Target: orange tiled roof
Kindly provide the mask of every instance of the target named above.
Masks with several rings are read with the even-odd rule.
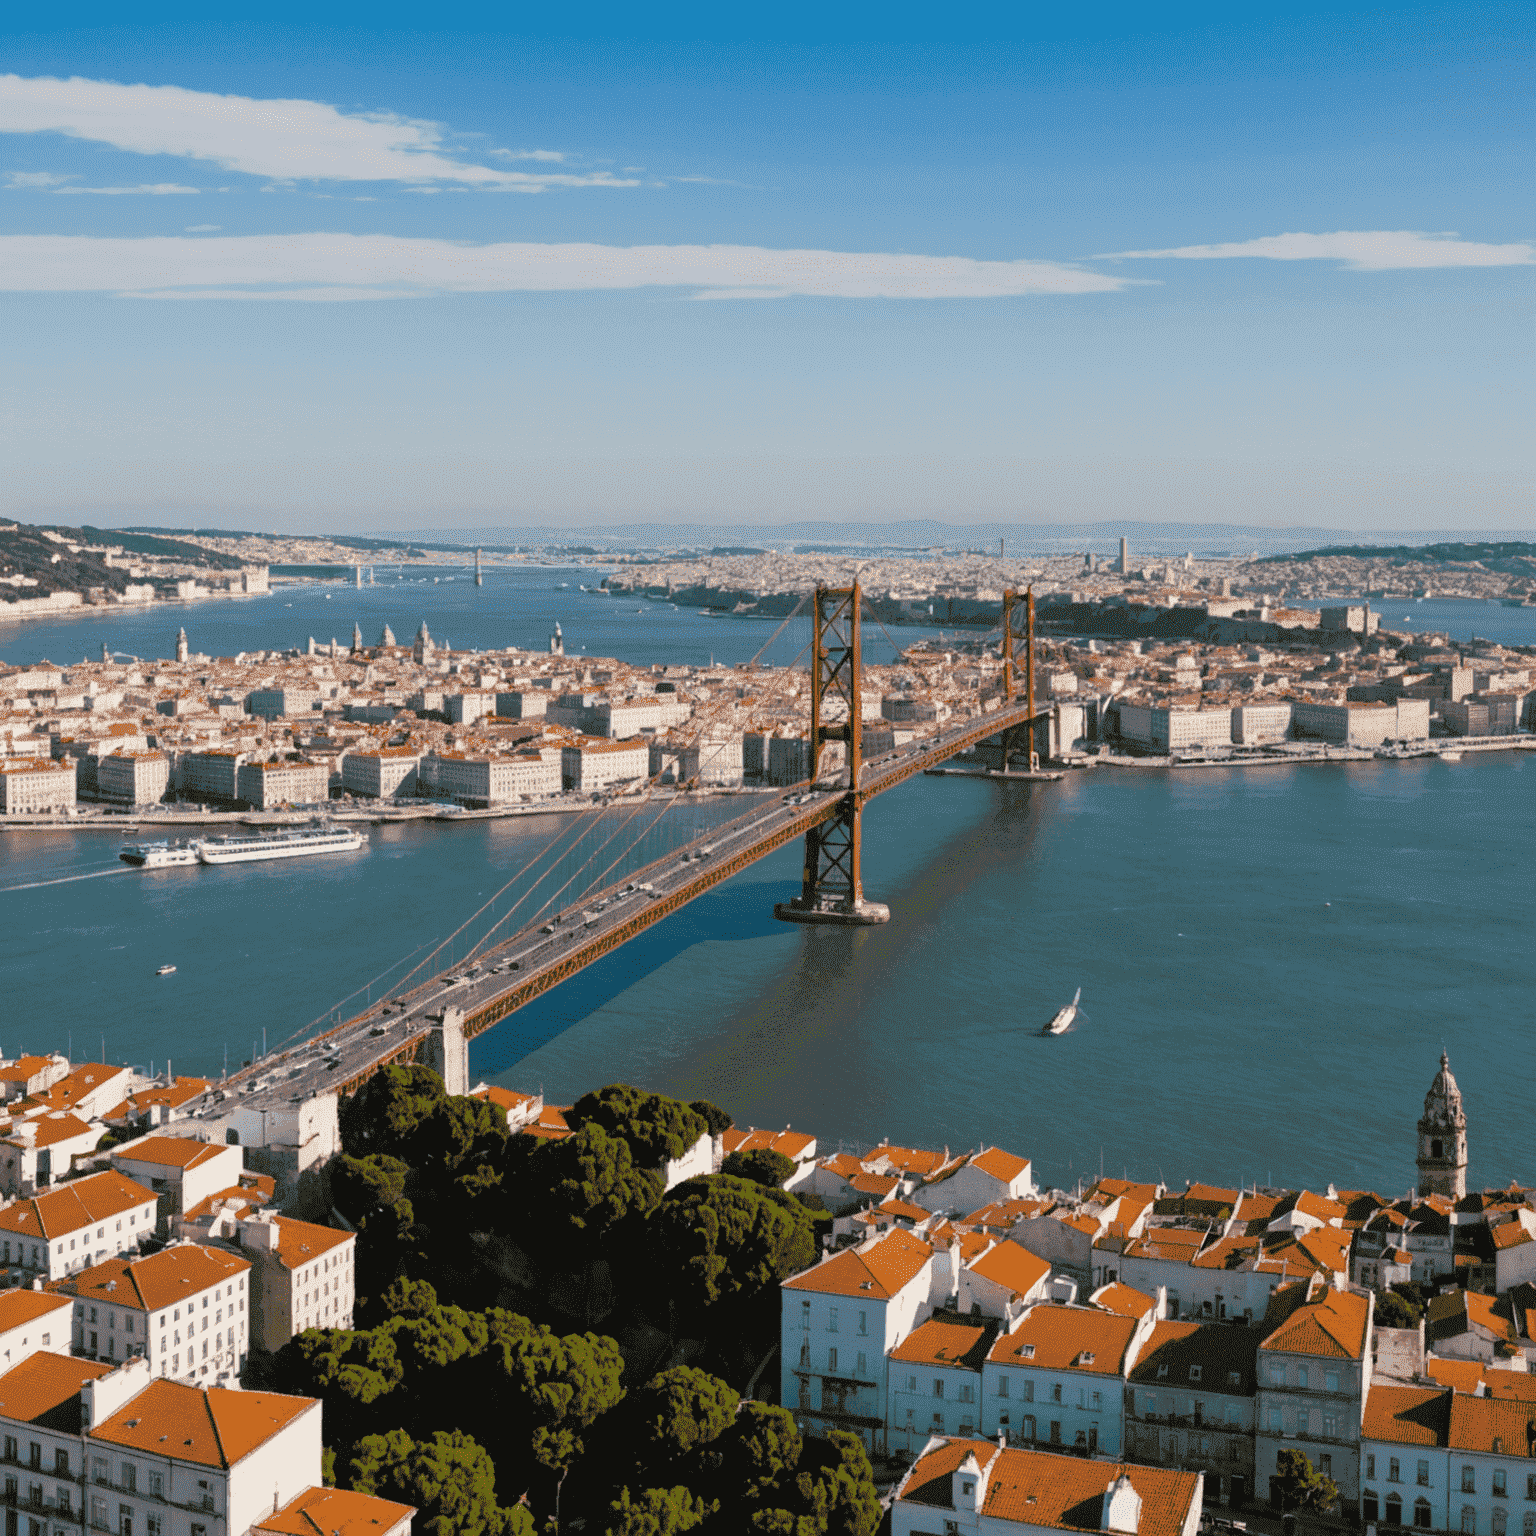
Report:
[[[1361,1438],[1414,1446],[1441,1446],[1445,1444],[1450,1400],[1455,1394],[1448,1390],[1377,1385],[1371,1388],[1367,1398],[1361,1428]]]
[[[36,1291],[29,1288],[13,1288],[0,1292],[0,1332],[5,1332],[70,1305],[68,1300],[44,1291]]]
[[[106,1363],[86,1361],[41,1350],[0,1377],[0,1415],[67,1433],[78,1434],[82,1426],[79,1399],[82,1383],[108,1375],[114,1367]]]
[[[999,1338],[988,1357],[994,1363],[1011,1366],[1027,1365],[1052,1370],[1076,1370],[1092,1374],[1119,1375],[1137,1326],[1136,1320],[1095,1309],[1054,1306],[1034,1306],[1012,1333]]]
[[[991,1147],[971,1158],[971,1165],[996,1178],[1008,1183],[1030,1170],[1030,1160],[1022,1158],[996,1147]]]
[[[1451,1399],[1448,1441],[1449,1448],[1478,1452],[1530,1457],[1536,1454],[1536,1403],[1509,1398],[1477,1397],[1456,1393]]]
[[[112,1154],[114,1161],[119,1159],[161,1166],[189,1169],[220,1155],[228,1149],[223,1146],[191,1138],[168,1136],[150,1136],[113,1149]]]
[[[14,1123],[6,1141],[18,1146],[48,1147],[64,1141],[91,1134],[91,1125],[77,1116],[64,1111],[55,1111],[45,1115],[28,1118]],[[23,1134],[21,1126],[29,1126],[34,1128],[30,1142]]]
[[[0,1231],[16,1232],[25,1237],[52,1238],[74,1232],[141,1205],[155,1205],[154,1193],[117,1172],[105,1171],[63,1185],[39,1195],[18,1201],[0,1211]]]
[[[1102,1529],[1103,1498],[1110,1485],[1124,1474],[1142,1501],[1139,1536],[1179,1536],[1188,1518],[1199,1482],[1195,1473],[1090,1460],[1041,1452],[1000,1448],[988,1441],[951,1441],[920,1459],[904,1483],[902,1502],[952,1509],[953,1475],[971,1455],[980,1469],[990,1469],[982,1513],[985,1518],[1056,1529],[1098,1532]]]
[[[916,1277],[933,1256],[933,1250],[926,1242],[903,1229],[895,1229],[864,1250],[846,1249],[806,1271],[783,1282],[784,1288],[855,1297],[862,1295],[888,1301]]]
[[[999,1243],[968,1265],[970,1271],[1021,1296],[1025,1295],[1050,1273],[1050,1264],[1027,1250],[1017,1243],[1005,1241]]]
[[[722,1148],[728,1154],[734,1151],[775,1150],[797,1162],[814,1145],[816,1138],[802,1133],[796,1133],[788,1128],[781,1132],[774,1132],[752,1128],[744,1131],[732,1126],[722,1134]]]
[[[252,1536],[377,1536],[411,1520],[417,1510],[373,1496],[337,1488],[313,1487],[304,1491],[275,1513],[257,1520],[251,1527]]]
[[[1154,1298],[1122,1282],[1114,1282],[1102,1288],[1092,1296],[1092,1304],[1126,1317],[1141,1318],[1157,1306]]]
[[[1371,1304],[1366,1297],[1328,1288],[1315,1301],[1301,1305],[1260,1344],[1261,1349],[1334,1358],[1360,1359],[1363,1354]]]
[[[1042,1199],[1021,1196],[991,1203],[983,1207],[964,1218],[967,1223],[997,1227],[1007,1227],[1017,1221],[1045,1214],[1053,1208],[1050,1202]]]
[[[1425,1371],[1434,1381],[1464,1393],[1475,1393],[1483,1381],[1484,1369],[1483,1362],[1476,1360],[1454,1360],[1431,1356],[1425,1360]]]
[[[905,1362],[960,1366],[979,1371],[985,1354],[977,1349],[990,1331],[985,1325],[933,1318],[920,1325],[889,1355],[892,1360]]]
[[[24,1102],[27,1107],[69,1110],[85,1095],[115,1077],[128,1075],[128,1069],[104,1064],[84,1063],[52,1086],[29,1096]]]
[[[81,1271],[51,1288],[95,1301],[148,1311],[160,1310],[226,1282],[250,1270],[250,1262],[231,1253],[197,1244],[178,1244],[141,1259],[114,1258]]]
[[[517,1110],[532,1102],[535,1096],[494,1085],[489,1085],[475,1092],[472,1096],[483,1100],[504,1111]]]
[[[278,1234],[277,1256],[288,1269],[300,1268],[324,1254],[356,1239],[353,1233],[279,1215],[276,1219]]]
[[[201,1388],[159,1377],[91,1431],[88,1438],[158,1456],[228,1469],[309,1410],[319,1411],[319,1399],[215,1388]]]

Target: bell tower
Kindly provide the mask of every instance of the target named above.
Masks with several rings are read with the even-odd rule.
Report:
[[[1424,1114],[1418,1123],[1418,1194],[1423,1195],[1437,1194],[1458,1200],[1466,1195],[1467,1123],[1459,1088],[1450,1070],[1447,1053],[1442,1052],[1439,1070],[1426,1097]]]

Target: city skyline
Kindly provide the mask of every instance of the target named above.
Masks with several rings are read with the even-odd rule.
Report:
[[[1510,195],[1525,146],[1519,56],[1529,21],[1508,10],[1462,6],[1255,12],[1239,22],[1203,11],[1002,26],[982,18],[943,38],[902,23],[766,28],[596,26],[589,37],[497,30],[470,11],[454,30],[319,26],[9,30],[0,94],[0,288],[15,359],[6,388],[12,474],[0,510],[21,520],[263,527],[299,532],[644,522],[762,525],[931,518],[942,523],[1158,522],[1476,531],[1529,526],[1528,271],[1536,253]]]

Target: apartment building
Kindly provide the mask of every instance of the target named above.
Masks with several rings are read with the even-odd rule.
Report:
[[[63,1526],[144,1536],[245,1536],[260,1519],[321,1481],[321,1406],[319,1400],[205,1387],[152,1377],[147,1362],[136,1358],[117,1366],[42,1351],[0,1377],[0,1433],[3,1437],[7,1502],[39,1534]]]
[[[253,1311],[252,1344],[272,1354],[291,1339],[308,1328],[351,1328],[355,1298],[355,1234],[263,1211],[239,1223],[238,1239],[242,1256],[250,1261]]]
[[[1360,1440],[1363,1406],[1369,1390],[1372,1367],[1372,1304],[1367,1297],[1334,1289],[1315,1280],[1292,1283],[1277,1291],[1264,1322],[1265,1336],[1259,1346],[1255,1472],[1260,1497],[1270,1491],[1280,1450],[1303,1449],[1317,1469],[1337,1483],[1346,1502],[1353,1505],[1360,1497]]]
[[[310,804],[326,801],[329,796],[329,770],[322,764],[306,761],[247,762],[240,767],[237,776],[239,798],[255,809],[267,809],[288,804]]]
[[[927,1242],[903,1230],[897,1230],[824,1258],[819,1264],[783,1282],[781,1289],[781,1401],[811,1434],[838,1428],[854,1431],[870,1449],[886,1446],[885,1419],[889,1397],[888,1355],[930,1314],[935,1253]]]
[[[413,795],[417,789],[420,753],[410,747],[396,747],[367,752],[347,753],[342,760],[342,788],[349,793],[375,798]]]
[[[70,1172],[75,1156],[91,1156],[102,1136],[101,1127],[62,1109],[13,1121],[0,1141],[0,1189],[9,1196],[34,1194]]]
[[[96,1063],[85,1063],[74,1068],[47,1087],[31,1094],[23,1106],[26,1113],[48,1113],[61,1110],[74,1114],[83,1120],[99,1119],[106,1110],[122,1101],[132,1077],[131,1069]]]
[[[0,1291],[0,1371],[21,1363],[37,1351],[64,1348],[70,1335],[70,1298],[26,1287]]]
[[[1031,1161],[993,1146],[947,1166],[942,1172],[927,1179],[911,1195],[913,1203],[931,1211],[942,1211],[956,1216],[1003,1200],[1035,1195]]]
[[[913,1330],[890,1354],[888,1365],[887,1437],[889,1445],[914,1452],[935,1435],[975,1436],[980,1425],[983,1370],[986,1357],[1003,1326],[1002,1318],[969,1318],[962,1312],[936,1313]]]
[[[1254,1488],[1257,1329],[1226,1324],[1164,1321],[1156,1323],[1129,1376],[1126,1397],[1125,1454],[1138,1460],[1202,1472],[1208,1500],[1239,1506],[1251,1498]]]
[[[582,793],[595,793],[619,783],[645,779],[649,771],[649,743],[642,738],[630,740],[602,740],[588,737],[579,739],[561,750],[561,769],[562,785],[565,790]]]
[[[307,1489],[281,1508],[258,1519],[251,1529],[251,1536],[410,1536],[416,1509],[376,1497],[338,1488],[315,1487]]]
[[[183,754],[177,766],[176,779],[179,791],[190,798],[231,802],[241,797],[239,787],[239,769],[246,760],[246,755],[236,751],[211,749]]]
[[[113,1170],[78,1179],[50,1191],[19,1200],[0,1211],[0,1261],[48,1281],[61,1279],[115,1255],[137,1252],[141,1240],[154,1236],[156,1195]]]
[[[249,1353],[250,1318],[247,1259],[221,1249],[181,1241],[145,1258],[113,1258],[56,1283],[58,1294],[73,1298],[72,1343],[76,1354],[112,1362],[143,1355],[157,1375],[181,1378],[237,1379]]]
[[[112,1149],[112,1164],[135,1182],[151,1189],[158,1196],[158,1234],[164,1237],[172,1221],[213,1193],[238,1185],[244,1169],[243,1150],[238,1146],[211,1143],[188,1137],[147,1136]]]
[[[420,772],[426,784],[437,792],[472,805],[487,806],[557,794],[561,786],[561,762],[552,750],[548,755],[536,751],[494,755],[474,755],[458,752],[434,752],[421,759]]]
[[[34,757],[14,757],[0,760],[0,814],[30,814],[67,812],[76,806],[77,779],[73,765]]]
[[[163,799],[169,785],[170,768],[166,754],[156,751],[115,751],[98,759],[96,768],[97,792],[102,798],[129,805],[143,805],[156,803]]]
[[[1293,705],[1293,726],[1297,737],[1319,739],[1347,746],[1372,747],[1387,741],[1425,739],[1429,734],[1429,701],[1403,697],[1394,704],[1363,702],[1330,703],[1298,701]]]

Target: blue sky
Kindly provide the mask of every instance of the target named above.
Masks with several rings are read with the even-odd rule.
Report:
[[[0,30],[0,307],[5,340],[2,510],[23,518],[349,529],[661,521],[1126,519],[1485,529],[1531,527],[1531,13],[1524,7],[1252,6],[986,11],[776,8],[760,25],[672,7],[648,16],[586,8],[587,35],[550,32],[539,13],[459,7],[434,28],[389,7],[219,22],[160,8],[125,26],[76,10],[70,30]]]

